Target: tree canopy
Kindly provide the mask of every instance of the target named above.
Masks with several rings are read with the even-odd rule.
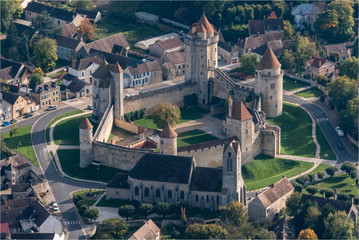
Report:
[[[226,206],[222,206],[219,208],[220,214],[220,218],[223,224],[227,225],[231,225],[238,226],[248,221],[248,216],[244,209],[244,208],[243,204],[238,202],[232,201]]]
[[[34,89],[35,89],[36,86],[43,83],[44,81],[43,82],[43,78],[40,74],[36,73],[33,73],[29,83],[29,88]]]
[[[318,239],[317,235],[315,234],[314,230],[313,230],[309,228],[301,230],[298,236],[298,239],[310,239],[314,240]]]
[[[359,79],[359,75],[358,71],[359,67],[359,59],[355,57],[350,57],[352,58],[347,59],[340,65],[339,70],[340,68],[339,75],[341,76],[345,76],[345,75],[354,80],[358,80]]]
[[[335,213],[329,213],[328,217],[324,219],[325,232],[324,233],[325,237],[329,239],[351,239],[352,237],[352,232],[354,228],[354,224],[352,220],[348,221],[347,220],[347,215],[345,211],[339,211]]]
[[[153,121],[157,126],[159,128],[164,128],[167,124],[167,123],[171,125],[172,127],[176,125],[177,123],[181,118],[181,113],[179,107],[176,105],[168,103],[165,103],[155,107],[152,117]]]
[[[118,211],[119,215],[123,217],[126,217],[127,221],[128,219],[128,218],[133,216],[135,212],[135,207],[132,205],[124,205],[120,207]]]
[[[80,38],[82,37],[85,42],[86,42],[93,39],[94,27],[90,22],[88,18],[86,18],[81,21],[81,22],[78,29],[78,34]]]
[[[254,74],[257,67],[258,61],[258,55],[255,53],[246,53],[242,55],[240,59],[241,65],[241,66],[240,70],[244,73],[249,75],[253,75]]]
[[[34,61],[35,65],[40,67],[46,72],[51,70],[55,68],[56,64],[57,59],[58,61],[57,52],[57,45],[55,40],[47,38],[42,38],[44,39],[39,40],[36,45],[33,52],[34,56]]]
[[[21,16],[22,12],[22,8],[20,5],[20,1],[18,0],[9,0],[5,1],[2,1],[1,4],[1,18],[0,31],[4,33],[6,33],[8,30],[13,19],[18,18]]]
[[[187,239],[224,239],[228,233],[227,232],[224,228],[218,225],[214,224],[207,224],[203,225],[197,224],[193,224],[186,228],[185,235]]]

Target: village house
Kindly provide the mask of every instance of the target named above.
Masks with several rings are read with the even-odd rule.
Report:
[[[240,56],[244,53],[249,53],[257,51],[261,48],[265,48],[260,52],[265,52],[267,47],[267,44],[272,41],[280,40],[284,39],[284,31],[273,31],[263,34],[255,35],[247,37],[244,39],[238,39],[237,45],[239,48]]]
[[[227,43],[224,38],[222,33],[220,29],[218,32],[219,37],[218,46],[218,54],[222,59],[225,62],[231,64],[235,64],[239,62],[239,48],[237,45],[233,46]]]
[[[29,178],[30,174],[31,166],[24,157],[18,154],[17,154],[1,160],[0,162],[1,174],[1,189],[6,189],[11,186],[9,185],[17,184],[23,182],[27,179]]]
[[[63,26],[61,26],[62,32],[61,34],[64,36],[74,38],[77,36],[77,28],[74,24],[74,23],[70,22],[72,23],[67,24]]]
[[[315,31],[314,27],[314,23],[315,23],[318,17],[318,15],[324,11],[324,8],[318,4],[314,3],[310,4],[308,3],[304,3],[297,6],[292,9],[291,14],[294,18],[295,26],[296,29],[301,30],[307,29],[313,32]]]
[[[336,44],[326,45],[325,48],[327,52],[327,57],[329,57],[331,53],[338,53],[340,58],[339,59],[338,61],[341,63],[345,61],[347,59],[351,57],[351,55],[350,51],[345,43],[340,43],[342,44]]]
[[[12,105],[10,103],[3,99],[2,92],[0,92],[0,121],[10,121],[12,118]]]
[[[160,57],[165,54],[168,53],[176,51],[182,51],[184,48],[184,44],[179,38],[175,37],[176,38],[171,38],[163,41],[159,41],[149,46],[149,53],[157,57]]]
[[[248,25],[249,36],[254,35],[264,34],[270,32],[283,31],[284,29],[284,22],[282,18],[265,18],[262,20],[249,20]]]
[[[158,61],[162,68],[163,79],[167,80],[171,80],[177,77],[182,76],[185,74],[185,64],[184,53],[182,52],[175,51],[173,52],[167,53],[161,56]]]
[[[30,113],[35,111],[36,107],[35,101],[33,98],[26,96],[20,96],[19,94],[6,92],[2,91],[2,98],[11,105],[11,109],[12,113],[11,114],[14,119],[21,116],[26,113]]]
[[[57,47],[57,54],[59,59],[70,61],[75,54],[85,43],[78,39],[73,38],[64,36],[65,35],[60,35],[56,37]]]
[[[46,12],[50,17],[53,23],[57,26],[63,26],[72,22],[76,27],[78,27],[83,19],[80,14],[79,14],[69,11],[63,9],[57,8],[44,4],[35,1],[31,1],[24,10],[25,19],[31,21],[33,21],[37,16],[43,14],[41,13]]]
[[[25,20],[21,19],[15,19],[13,22],[15,25],[18,32],[18,33],[22,33],[22,34],[29,31],[33,30],[32,22],[30,21]]]
[[[287,198],[294,192],[294,188],[287,178],[283,177],[281,180],[275,183],[268,187],[268,189],[261,193],[256,196],[248,205],[248,212],[249,220],[256,221],[264,223],[271,222],[280,211],[281,209],[286,207],[285,203]]]
[[[142,63],[135,66],[131,66],[124,70],[124,87],[137,87],[147,85],[152,83],[161,82],[162,80],[162,71],[161,67],[158,63],[157,61],[150,61],[148,62]]]
[[[37,105],[40,105],[39,108],[44,108],[51,105],[55,105],[61,101],[60,92],[60,86],[59,86],[54,82],[47,82],[36,86],[36,89],[34,89],[30,92],[30,96],[35,99]]]
[[[141,240],[145,239],[148,240],[159,240],[161,239],[160,230],[156,224],[150,219],[149,220],[145,222],[143,226],[136,231],[129,239],[130,240]]]
[[[96,23],[101,20],[101,13],[99,11],[95,11],[79,9],[75,9],[75,12],[81,15],[81,17],[86,18],[90,19],[89,20],[92,24]]]
[[[0,78],[5,81],[9,84],[15,85],[20,84],[28,84],[31,76],[35,68],[36,67],[29,62],[26,62],[20,63],[13,61],[9,60],[0,55],[1,61],[0,68],[1,66],[0,74]]]
[[[102,62],[102,60],[95,56],[91,56],[93,57],[89,57],[83,58],[79,60],[73,59],[72,61],[72,65],[68,67],[68,75],[71,75],[85,82],[92,84],[92,75]]]
[[[66,99],[84,97],[88,97],[92,96],[92,82],[91,84],[82,80],[79,79],[74,76],[67,74],[63,79],[63,85],[66,86]]]
[[[307,77],[314,80],[319,76],[326,76],[328,77],[332,75],[335,70],[336,64],[326,59],[315,57],[313,57],[305,63],[305,70]]]

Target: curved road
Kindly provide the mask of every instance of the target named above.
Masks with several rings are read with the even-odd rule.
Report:
[[[79,189],[86,188],[93,188],[104,189],[106,184],[101,184],[82,182],[72,180],[61,176],[57,171],[53,163],[50,159],[50,155],[47,149],[46,136],[46,127],[54,118],[64,113],[76,109],[71,107],[61,109],[57,110],[44,115],[37,120],[33,125],[31,134],[33,147],[45,177],[47,179],[60,210],[64,221],[69,233],[69,239],[75,239],[84,238],[85,233],[80,223],[75,209],[69,196],[70,193]]]
[[[345,146],[325,113],[318,106],[303,99],[292,95],[283,94],[283,99],[289,100],[298,104],[305,108],[311,113],[315,120],[319,125],[326,137],[337,157],[337,164],[342,163],[345,161],[349,161],[356,162],[358,157],[350,154],[346,149],[340,150],[338,147],[339,143]]]

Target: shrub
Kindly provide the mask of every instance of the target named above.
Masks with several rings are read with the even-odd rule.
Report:
[[[81,205],[78,209],[79,211],[79,213],[81,216],[89,209],[89,206],[86,204]]]
[[[335,194],[334,190],[330,189],[322,189],[319,191],[321,194],[325,193],[325,197],[328,198],[333,197]]]
[[[152,213],[153,211],[153,205],[149,203],[142,203],[138,209],[137,209],[139,214],[145,217],[146,217]]]
[[[325,170],[328,175],[333,176],[334,176],[335,172],[338,171],[338,168],[333,166],[330,166],[325,169]]]
[[[83,205],[87,203],[83,200],[85,199],[82,199],[80,200],[76,203],[75,204],[76,207],[79,208]]]
[[[192,106],[197,105],[198,101],[198,98],[196,94],[194,93],[195,94],[186,95],[183,97],[184,105],[184,106],[188,107],[186,106]]]
[[[77,195],[73,197],[73,201],[76,206],[77,202],[84,199],[84,195],[80,194],[81,195]]]
[[[308,177],[310,182],[313,183],[315,180],[315,175],[313,174],[309,174]]]
[[[304,186],[296,182],[293,182],[292,184],[296,192],[297,192],[301,193],[304,187],[302,187]]]
[[[318,192],[318,188],[314,186],[308,186],[306,189],[309,193],[313,195]]]
[[[323,172],[318,172],[317,175],[318,179],[323,179],[325,175],[325,173]]]
[[[337,195],[337,199],[339,200],[346,201],[350,199],[348,198],[350,198],[348,194],[344,193],[340,193]]]
[[[300,176],[302,177],[298,177],[296,180],[299,184],[304,185],[305,185],[305,184],[309,179],[309,177],[307,176]]]
[[[154,212],[158,214],[163,216],[163,218],[170,213],[170,204],[165,202],[160,202],[156,203],[156,204],[154,208]]]
[[[130,122],[130,121],[134,121],[140,119],[141,119],[145,116],[146,110],[146,108],[141,108],[143,109],[132,111],[133,112],[129,112],[125,114],[124,113],[124,117],[125,121]]]
[[[126,217],[127,221],[128,219],[128,218],[133,216],[135,212],[135,207],[132,205],[124,205],[119,208],[118,213],[121,217]]]

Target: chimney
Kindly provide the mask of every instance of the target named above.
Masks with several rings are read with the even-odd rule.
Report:
[[[20,90],[21,86],[19,82],[18,85],[18,90]]]
[[[76,64],[76,58],[73,58],[72,61],[72,68],[75,68]]]
[[[354,198],[352,196],[351,201],[351,203],[354,204]]]
[[[229,118],[232,118],[232,114],[233,104],[233,100],[231,99],[229,99],[229,104],[228,102],[229,109],[229,113],[228,114]]]
[[[29,86],[27,84],[26,86],[26,94],[28,94],[29,90]]]
[[[111,143],[112,145],[116,145],[116,140],[115,139],[111,139]]]
[[[334,200],[337,200],[337,193],[335,193],[334,198]]]
[[[325,192],[323,192],[323,198],[325,198]]]

